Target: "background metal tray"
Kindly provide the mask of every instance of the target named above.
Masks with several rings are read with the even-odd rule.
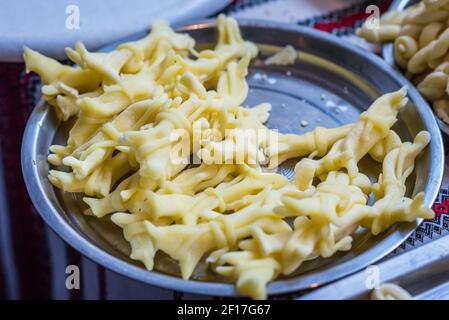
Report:
[[[333,127],[356,121],[357,117],[380,94],[396,90],[408,84],[410,102],[402,111],[394,128],[404,140],[408,140],[421,130],[426,129],[431,133],[432,141],[416,165],[415,174],[409,178],[407,192],[409,196],[425,189],[426,194],[425,203],[429,207],[437,195],[443,172],[443,148],[441,135],[432,113],[417,91],[397,72],[376,56],[327,34],[308,28],[241,19],[240,24],[244,38],[259,44],[261,51],[259,58],[252,64],[248,78],[251,87],[246,104],[250,106],[263,101],[272,102],[273,108],[268,126],[283,132],[304,133],[319,125]],[[207,269],[204,263],[200,264],[191,280],[180,280],[177,264],[162,253],[157,255],[155,271],[144,270],[143,265],[128,258],[129,246],[123,239],[121,230],[110,222],[108,217],[100,219],[82,215],[86,205],[80,201],[81,195],[62,192],[51,185],[47,178],[49,165],[46,160],[49,146],[54,143],[65,143],[69,124],[60,125],[51,109],[44,102],[40,102],[31,115],[24,135],[22,149],[22,168],[27,187],[34,204],[45,221],[64,239],[76,249],[94,261],[114,271],[147,283],[177,290],[209,295],[231,296],[236,295],[234,284],[228,283]],[[318,259],[306,263],[292,275],[274,280],[268,287],[269,294],[278,294],[316,287],[356,272],[386,255],[407,238],[416,227],[416,223],[405,223],[394,226],[384,233],[374,237],[364,230],[359,230],[355,236],[353,250],[339,254],[327,259]],[[188,25],[178,29],[190,33],[201,47],[209,46],[216,40],[215,22],[207,21]],[[294,65],[284,67],[264,65],[263,58],[288,44],[293,45],[300,53]],[[381,167],[369,161],[362,161],[362,170],[376,177]],[[294,160],[280,167],[281,173],[291,178]],[[144,36],[140,34],[124,40],[128,41]],[[104,48],[109,51],[117,44]]]
[[[415,298],[421,300],[449,300],[449,239],[447,236],[428,243],[418,248],[394,257],[376,265],[379,284],[386,283],[394,283],[404,288]],[[372,289],[367,287],[367,279],[370,274],[366,269],[341,280],[305,294],[298,298],[301,300],[314,300],[318,299],[337,300],[363,300],[370,299]]]

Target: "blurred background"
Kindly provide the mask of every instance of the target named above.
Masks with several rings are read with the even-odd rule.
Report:
[[[46,226],[33,207],[24,185],[20,163],[20,153],[22,134],[30,112],[40,97],[40,84],[36,75],[26,74],[21,59],[23,44],[57,58],[63,58],[63,47],[72,45],[77,40],[82,40],[90,50],[95,50],[111,42],[148,29],[151,21],[156,18],[165,18],[176,24],[202,18],[212,18],[221,12],[239,18],[257,18],[311,27],[329,33],[373,51],[378,51],[379,47],[368,44],[354,36],[355,27],[360,26],[369,13],[365,12],[367,5],[376,4],[382,13],[389,8],[390,0],[371,1],[349,0],[176,0],[153,1],[136,0],[90,1],[85,0],[55,1],[3,1],[0,11],[0,262],[0,298],[5,299],[168,299],[207,298],[149,286],[113,273],[90,261],[68,246]],[[449,233],[447,184],[446,180],[434,208],[437,214],[436,218],[425,222],[394,254],[420,245],[425,242]],[[81,277],[80,290],[68,290],[65,285],[67,265],[79,266]]]

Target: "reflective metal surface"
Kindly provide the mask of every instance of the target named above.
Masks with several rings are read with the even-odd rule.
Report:
[[[398,89],[404,85],[408,85],[410,102],[401,112],[395,128],[403,140],[408,140],[423,128],[430,132],[432,140],[422,157],[417,161],[415,174],[409,178],[407,191],[409,196],[425,189],[426,195],[425,204],[430,207],[437,194],[443,174],[443,149],[441,135],[432,113],[418,92],[399,74],[378,57],[330,35],[307,28],[249,20],[240,20],[244,38],[257,43],[262,51],[259,59],[252,64],[248,77],[251,89],[246,104],[250,105],[267,100],[273,104],[272,114],[267,126],[283,132],[299,133],[311,130],[318,125],[332,127],[355,121],[358,115],[379,95]],[[180,280],[177,264],[162,253],[157,255],[155,271],[146,271],[142,265],[128,258],[129,246],[123,239],[120,229],[112,224],[108,217],[100,219],[82,215],[85,205],[80,201],[81,195],[62,192],[54,188],[47,179],[49,165],[46,160],[49,146],[53,143],[64,142],[69,124],[60,125],[51,109],[42,102],[37,105],[28,122],[22,144],[22,168],[27,187],[34,204],[45,221],[64,239],[76,249],[94,261],[124,275],[150,284],[183,291],[209,295],[232,296],[236,294],[233,284],[225,282],[207,269],[204,263],[200,264],[191,280]],[[274,280],[268,287],[269,294],[280,294],[315,287],[351,274],[380,259],[405,240],[416,227],[416,223],[407,223],[394,226],[384,233],[372,238],[367,231],[359,230],[354,238],[352,251],[340,253],[331,258],[314,260],[306,263],[294,274]],[[299,57],[294,65],[284,67],[264,65],[263,58],[287,44],[293,45],[299,52]],[[190,33],[200,46],[210,46],[215,40],[214,22],[207,21],[186,26],[179,29]],[[378,175],[381,166],[362,160],[362,169],[373,177]],[[293,161],[280,167],[280,172],[291,178],[293,165]],[[128,41],[143,35],[137,35]]]
[[[449,237],[447,236],[428,243],[418,248],[402,254],[350,276],[344,279],[302,295],[299,300],[315,300],[319,299],[334,300],[345,300],[350,299],[354,300],[369,299],[372,290],[369,285],[375,283],[377,279],[380,284],[388,282],[397,284],[404,288],[413,296],[418,299],[439,300],[449,300]]]
[[[390,65],[397,69],[399,68],[395,65],[394,56],[394,47],[392,43],[388,43],[383,45],[382,50],[382,55],[385,61]],[[388,11],[401,10],[419,1],[417,0],[394,0],[390,6]],[[447,135],[449,135],[449,125],[440,119],[435,115],[436,120],[441,130]],[[431,108],[430,104],[428,108]]]

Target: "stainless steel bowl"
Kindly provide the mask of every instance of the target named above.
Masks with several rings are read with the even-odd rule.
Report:
[[[265,65],[262,60],[255,61],[250,68],[249,81],[251,89],[246,103],[250,105],[262,101],[270,101],[274,106],[268,125],[283,132],[306,132],[319,125],[332,127],[355,121],[360,113],[367,108],[374,99],[384,93],[396,90],[405,85],[409,87],[409,103],[401,112],[395,128],[403,140],[408,140],[423,128],[431,133],[432,141],[416,165],[415,174],[409,178],[407,191],[409,196],[425,189],[425,205],[430,206],[437,195],[443,174],[443,148],[441,135],[432,112],[414,87],[401,75],[376,56],[333,36],[308,28],[250,20],[240,20],[243,37],[260,45],[261,58],[290,43],[300,52],[296,64],[285,67]],[[51,109],[42,100],[34,110],[28,122],[24,135],[22,149],[22,168],[28,191],[36,208],[47,224],[73,247],[94,261],[116,272],[152,285],[201,294],[225,296],[237,296],[234,285],[213,274],[201,263],[190,281],[178,278],[179,271],[175,263],[162,253],[156,258],[156,269],[151,272],[144,269],[142,265],[128,258],[129,246],[123,239],[120,229],[112,224],[108,218],[99,219],[83,215],[84,206],[78,194],[66,193],[54,188],[47,179],[49,165],[46,159],[51,143],[64,143],[69,125],[59,123]],[[315,260],[306,263],[295,273],[287,277],[282,277],[269,284],[268,291],[271,295],[317,287],[355,272],[371,264],[388,254],[409,236],[418,223],[399,223],[380,235],[374,237],[364,230],[359,230],[354,237],[354,245],[352,251],[339,253],[332,258]],[[180,31],[188,32],[196,39],[199,46],[209,46],[215,41],[215,22],[207,21],[180,27]],[[363,160],[361,166],[375,177],[380,166]],[[280,167],[280,172],[291,178],[293,166],[291,162]],[[129,41],[144,36],[140,34],[125,40]],[[305,128],[300,126],[301,120],[309,122]],[[117,43],[104,49],[110,51]]]
[[[393,43],[385,43],[382,48],[382,55],[385,61],[390,65],[395,68],[399,70],[399,69],[395,63],[394,56],[394,48]],[[394,0],[387,11],[391,11],[402,10],[413,4],[417,3],[420,0]],[[435,118],[440,129],[447,135],[449,135],[449,125],[440,119],[435,114]],[[432,109],[430,105],[428,107]]]

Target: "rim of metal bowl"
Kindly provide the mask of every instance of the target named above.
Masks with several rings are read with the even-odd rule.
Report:
[[[71,246],[93,261],[115,272],[145,283],[169,289],[214,296],[238,296],[233,283],[228,283],[193,280],[184,280],[178,277],[147,270],[115,257],[96,246],[78,232],[59,214],[57,209],[49,201],[44,193],[36,165],[31,161],[36,153],[36,142],[39,135],[40,124],[38,122],[40,116],[48,110],[46,105],[42,100],[33,111],[28,121],[23,138],[21,154],[22,170],[27,189],[34,205],[45,222],[62,238]],[[330,35],[307,27],[296,26],[259,20],[239,19],[240,27],[260,27],[284,30],[331,43],[338,50],[344,50],[376,64],[378,68],[385,72],[400,86],[407,85],[410,89],[408,95],[414,102],[426,129],[430,132],[432,139],[429,147],[431,154],[429,174],[427,179],[425,205],[430,206],[436,198],[443,175],[443,164],[444,154],[441,134],[436,124],[435,119],[423,99],[404,77],[375,55]],[[416,229],[408,224],[400,224],[396,230],[382,241],[382,245],[376,245],[369,250],[353,258],[331,267],[316,271],[313,275],[302,274],[292,278],[275,280],[268,285],[267,290],[269,296],[302,290],[321,285],[339,279],[355,272],[377,261],[393,250],[404,240],[404,236],[410,235]],[[215,20],[203,20],[176,29],[183,31],[199,28],[215,27]],[[347,268],[358,264],[357,268]],[[320,283],[315,282],[319,277]]]
[[[382,46],[382,56],[387,63],[395,69],[399,70],[395,63],[394,58],[394,47],[392,43],[387,43]],[[410,3],[417,2],[412,0],[394,0],[390,6],[387,12],[398,10],[402,10],[406,8]],[[434,114],[437,123],[442,132],[449,136],[449,124],[448,124],[441,120],[438,116]],[[433,111],[432,107],[428,104],[426,100],[424,99],[429,108]]]

